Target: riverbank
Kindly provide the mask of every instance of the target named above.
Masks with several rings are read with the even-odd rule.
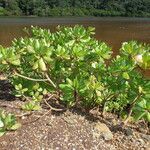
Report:
[[[102,150],[136,150],[149,150],[150,144],[150,132],[148,126],[142,121],[135,124],[128,124],[128,126],[124,127],[120,125],[121,121],[117,116],[108,113],[104,119],[94,110],[89,113],[82,110],[76,108],[63,112],[58,113],[48,110],[43,104],[43,109],[40,111],[26,114],[18,108],[23,104],[20,100],[10,98],[8,93],[9,85],[0,83],[0,107],[7,111],[15,114],[21,122],[22,126],[21,128],[14,132],[8,132],[7,134],[0,138],[0,150],[15,150],[19,149],[24,150],[42,150],[40,149],[49,150]]]
[[[55,22],[60,21],[60,22],[64,21],[64,23],[69,21],[72,22],[76,23],[78,21],[82,22],[87,21],[103,21],[101,22],[110,21],[120,21],[118,22],[122,21],[133,22],[137,22],[141,21],[148,22],[150,23],[150,18],[148,17],[142,18],[144,17],[108,17],[110,16],[106,17],[95,17],[91,16],[87,17],[89,16],[83,17],[75,17],[77,16],[69,17],[65,16],[61,17],[46,17],[30,16],[10,16],[12,17],[8,16],[0,16],[0,24],[5,23],[9,23],[11,21],[12,21],[11,23],[24,23],[26,20],[26,22],[28,21],[32,21],[28,23],[30,24],[35,23],[37,23],[35,22],[31,22],[33,21],[42,22],[44,23],[42,24],[44,24],[49,21],[51,21]]]

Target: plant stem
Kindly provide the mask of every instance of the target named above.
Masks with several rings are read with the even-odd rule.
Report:
[[[78,105],[78,94],[76,90],[74,90],[74,94],[75,104]]]
[[[106,116],[105,115],[105,111],[106,103],[108,101],[105,100],[103,105],[102,112],[102,117]]]
[[[116,96],[116,94],[112,94],[110,95],[104,99],[104,102],[102,111],[102,115],[104,118],[105,112],[106,103],[114,97]]]
[[[39,82],[43,82],[48,81],[54,88],[58,88],[57,87],[49,77],[47,73],[46,74],[46,79],[36,79],[25,76],[20,74],[15,71],[14,74],[22,78],[33,81]]]
[[[57,89],[57,87],[54,83],[50,78],[48,74],[46,73],[45,75],[47,79],[47,82],[48,80],[50,84],[56,89]]]
[[[124,122],[124,126],[125,125],[127,124],[129,120],[131,115],[132,115],[133,107],[134,107],[136,103],[142,95],[143,94],[139,93],[134,100],[130,105],[127,117]]]
[[[60,109],[52,107],[47,101],[48,100],[44,99],[45,104],[52,110],[57,111],[63,111],[65,109]],[[53,95],[48,99],[50,100],[53,96]]]
[[[48,79],[36,79],[28,77],[25,76],[20,74],[15,71],[15,73],[14,74],[22,78],[33,81],[42,82],[48,81]]]

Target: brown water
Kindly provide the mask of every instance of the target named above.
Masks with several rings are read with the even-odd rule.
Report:
[[[145,42],[150,43],[150,18],[145,19],[135,18],[0,18],[0,44],[6,46],[10,45],[12,40],[19,37],[24,36],[24,34],[22,30],[24,27],[30,27],[31,25],[35,25],[45,27],[50,29],[54,32],[54,28],[58,25],[70,25],[81,24],[85,26],[92,26],[96,28],[96,38],[98,39],[106,42],[115,48],[115,49],[119,47],[121,42],[132,40],[136,40]]]
[[[139,18],[97,18],[91,17],[89,18],[0,18],[0,45],[7,46],[11,45],[11,41],[15,38],[18,38],[22,36],[25,36],[24,32],[21,30],[25,27],[30,27],[31,25],[44,27],[47,28],[51,29],[51,31],[54,31],[56,26],[59,25],[72,26],[77,24],[81,24],[85,26],[92,26],[96,28],[96,38],[99,40],[107,42],[109,45],[113,47],[114,54],[115,52],[116,54],[121,45],[121,43],[127,41],[132,40],[136,40],[142,42],[150,43],[150,18],[143,18],[145,19]]]

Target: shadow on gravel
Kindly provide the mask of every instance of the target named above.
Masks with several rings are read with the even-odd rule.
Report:
[[[109,126],[111,126],[111,125],[107,119],[100,116],[100,115],[88,113],[90,112],[87,110],[82,110],[81,108],[77,108],[75,107],[73,108],[68,109],[65,111],[58,112],[54,111],[53,110],[52,115],[54,115],[59,116],[63,114],[61,113],[65,113],[67,110],[72,113],[76,115],[82,116],[86,118],[84,119],[86,119],[92,123],[95,122],[95,123],[99,121],[99,122],[104,123]]]
[[[10,83],[6,80],[0,80],[0,101],[14,101],[15,100],[15,96],[11,95],[12,88],[13,88]]]
[[[92,123],[94,123],[98,122],[106,124],[113,133],[117,133],[118,131],[123,133],[125,135],[127,134],[128,130],[129,127],[127,126],[123,126],[122,122],[123,121],[116,116],[118,115],[112,115],[111,113],[110,117],[108,114],[106,117],[103,117],[99,114],[100,115],[94,114],[89,113],[89,111],[86,111],[79,108],[73,107],[75,108],[71,108],[65,111],[58,112],[54,111],[52,111],[52,115],[61,116],[64,112],[66,115],[66,111],[71,112],[71,113],[76,115],[86,117],[84,118]],[[119,122],[117,123],[119,124],[114,125],[112,119],[113,121],[113,119]]]

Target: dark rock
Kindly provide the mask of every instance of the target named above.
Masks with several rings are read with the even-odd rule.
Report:
[[[128,137],[129,136],[133,135],[133,130],[131,128],[127,128],[125,131],[125,133]]]

